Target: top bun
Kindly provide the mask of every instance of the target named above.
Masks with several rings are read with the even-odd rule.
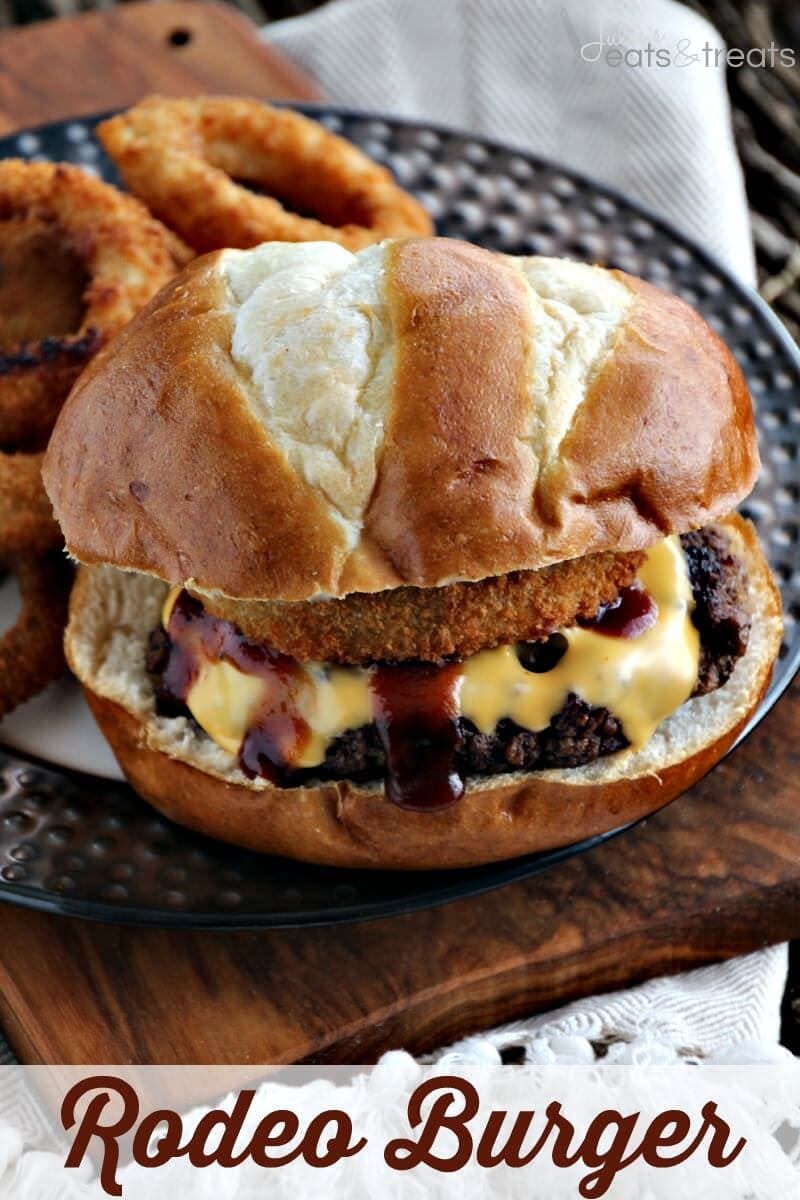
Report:
[[[247,251],[225,250],[196,260],[149,304],[81,376],[60,416],[45,460],[44,479],[70,551],[77,559],[151,573],[171,583],[243,599],[303,600],[413,584],[428,587],[531,569],[602,550],[640,550],[672,532],[683,532],[729,512],[755,483],[758,459],[751,403],[741,371],[724,343],[688,305],[625,273],[545,257],[511,258],[453,239],[412,239],[383,242],[353,254],[333,243],[268,243]]]

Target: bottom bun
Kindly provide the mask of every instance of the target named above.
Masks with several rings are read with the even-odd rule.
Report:
[[[385,799],[382,783],[363,785],[336,780],[303,787],[283,788],[245,777],[231,757],[186,719],[156,716],[153,693],[144,665],[146,638],[158,621],[166,589],[159,581],[107,567],[82,568],[74,590],[66,646],[70,664],[84,685],[88,701],[125,774],[136,791],[169,818],[201,833],[256,850],[321,864],[365,868],[419,869],[472,866],[559,847],[617,828],[658,809],[697,781],[724,755],[749,720],[767,687],[782,634],[780,598],[751,525],[733,516],[726,523],[734,548],[748,571],[752,624],[748,647],[727,683],[716,691],[689,701],[664,721],[644,749],[621,751],[582,767],[469,779],[464,797],[448,809],[422,813],[403,810]]]

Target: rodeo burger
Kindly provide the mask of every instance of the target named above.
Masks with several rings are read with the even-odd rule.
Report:
[[[765,691],[781,637],[780,602],[752,526],[731,512],[757,479],[758,461],[752,409],[743,376],[727,348],[689,306],[624,273],[548,258],[511,258],[448,239],[387,241],[354,254],[331,243],[270,244],[198,258],[82,374],[59,420],[45,463],[45,481],[70,552],[81,564],[66,641],[69,660],[126,775],[142,796],[179,823],[254,849],[330,864],[406,869],[481,863],[574,842],[654,810],[699,778],[731,745]]]

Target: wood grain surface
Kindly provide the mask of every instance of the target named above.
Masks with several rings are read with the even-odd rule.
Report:
[[[353,926],[264,933],[181,932],[101,926],[5,908],[0,956],[0,1020],[17,1054],[28,1063],[274,1063],[304,1061],[369,1062],[390,1046],[422,1051],[472,1031],[581,996],[750,950],[800,933],[800,750],[796,739],[799,683],[745,743],[690,793],[625,835],[523,883],[426,912]]]
[[[134,3],[107,10],[13,29],[0,34],[0,134],[70,116],[80,116],[130,104],[152,90],[171,95],[190,95],[209,90],[252,95],[266,99],[318,100],[319,94],[312,82],[294,66],[260,41],[255,26],[239,13],[222,4],[191,0],[169,0],[163,3]]]
[[[30,1063],[274,1063],[298,1061],[370,1062],[392,1045],[421,1052],[463,1034],[584,995],[756,948],[800,933],[800,750],[797,745],[800,687],[797,683],[750,739],[693,791],[629,833],[532,880],[442,908],[358,926],[263,933],[180,932],[93,925],[3,906],[0,946],[0,1021],[19,1057]],[[260,45],[244,19],[216,6],[181,0],[157,5],[136,5],[0,35],[0,130],[115,107],[155,88],[174,94],[227,89],[270,97],[313,95],[313,87]],[[175,30],[191,33],[181,46],[169,40]]]

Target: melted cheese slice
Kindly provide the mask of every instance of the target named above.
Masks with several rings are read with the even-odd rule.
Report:
[[[301,767],[313,767],[323,762],[328,744],[349,729],[356,729],[373,721],[373,713],[369,671],[361,668],[329,667],[312,663],[304,668],[315,686],[304,693],[305,703],[300,706],[300,715],[306,722],[310,730],[310,736],[297,763]]]
[[[642,747],[660,723],[690,697],[698,677],[699,637],[690,617],[694,603],[686,563],[678,537],[671,537],[652,547],[637,577],[659,607],[656,622],[638,637],[620,638],[577,627],[563,631],[569,646],[554,670],[539,675],[523,668],[512,645],[480,652],[464,661],[458,693],[459,711],[483,733],[490,733],[506,717],[534,733],[547,727],[572,692],[593,707],[606,707],[620,722],[633,750]],[[370,668],[335,667],[317,663],[301,664],[305,677],[296,694],[297,714],[307,723],[311,734],[295,767],[314,767],[323,762],[328,745],[344,732],[373,722]],[[264,700],[266,685],[263,680],[243,673],[229,662],[205,662],[186,702],[195,719],[215,742],[235,755]],[[166,600],[163,619],[166,626],[178,590]]]
[[[244,735],[256,719],[265,691],[265,684],[261,678],[243,673],[230,663],[206,661],[190,691],[187,705],[197,722],[219,746],[234,755],[238,754]]]
[[[653,547],[637,576],[659,608],[656,620],[649,630],[633,638],[614,637],[577,627],[563,631],[569,647],[555,668],[543,674],[532,674],[522,666],[512,645],[481,652],[465,661],[460,710],[484,733],[491,733],[502,718],[509,718],[534,733],[547,727],[572,692],[592,707],[606,707],[621,723],[632,748],[640,748],[649,740],[658,725],[690,696],[698,677],[699,635],[691,620],[693,598],[684,556],[678,538],[670,538]]]
[[[294,766],[311,767],[323,763],[328,745],[345,730],[358,728],[373,721],[368,672],[354,668],[325,667],[318,664],[309,664],[304,669],[305,678],[299,684],[295,700],[297,713],[307,725],[311,734]],[[237,756],[245,735],[257,719],[265,697],[266,685],[262,678],[244,673],[230,662],[205,662],[187,697],[187,706],[198,723],[219,746]]]

